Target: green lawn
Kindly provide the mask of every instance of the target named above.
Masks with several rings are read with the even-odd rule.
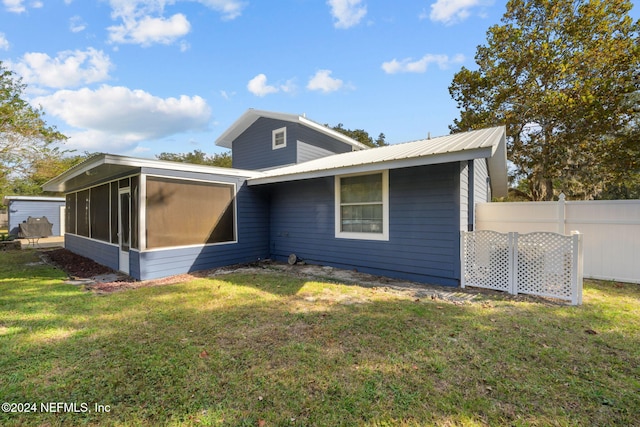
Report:
[[[259,274],[234,274],[180,284],[135,289],[101,296],[63,283],[64,274],[46,265],[29,265],[39,260],[35,251],[0,252],[0,401],[28,405],[34,413],[0,413],[0,426],[119,425],[333,426],[338,425],[402,426],[425,425],[508,425],[513,426],[640,425],[640,285],[586,281],[583,306],[574,307],[543,302],[484,297],[473,303],[456,304],[440,300],[416,300],[369,288],[312,282],[269,271]]]

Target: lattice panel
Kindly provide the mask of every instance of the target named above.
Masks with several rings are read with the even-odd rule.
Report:
[[[571,286],[573,255],[573,246],[571,236],[563,236],[555,233],[537,232],[518,236],[518,240],[516,289],[518,293],[524,293],[566,299],[571,299],[572,293]]]
[[[509,235],[492,231],[478,231],[470,233],[464,233],[464,274],[466,285],[505,291],[510,291],[510,265],[511,261],[510,250],[510,242]]]
[[[523,293],[569,300],[574,304],[582,304],[582,268],[581,235],[565,236],[555,233],[539,232],[522,235],[515,233],[504,234],[492,231],[462,232],[461,250],[463,286],[472,286],[505,291],[516,294]]]

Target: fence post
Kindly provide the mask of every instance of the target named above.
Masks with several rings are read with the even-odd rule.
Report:
[[[558,203],[558,233],[564,235],[565,233],[565,219],[566,211],[565,213],[566,205],[565,203],[566,197],[564,193],[560,193]]]
[[[572,261],[571,288],[571,301],[572,305],[582,305],[583,283],[583,236],[577,231],[572,231],[573,260]]]
[[[462,231],[461,230],[460,239],[460,275],[461,273],[460,282],[461,288],[464,289],[466,284],[465,282],[466,266],[466,244],[465,246],[466,238],[466,232]]]
[[[509,274],[509,293],[517,296],[518,290],[517,276],[518,262],[518,232],[508,232],[509,260],[508,264]]]

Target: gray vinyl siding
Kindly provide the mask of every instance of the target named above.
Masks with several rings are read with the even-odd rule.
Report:
[[[271,256],[277,260],[283,261],[292,253],[310,263],[327,265],[408,280],[454,286],[459,285],[459,241],[460,219],[459,162],[445,165],[426,166],[389,171],[389,241],[376,241],[335,238],[334,177],[279,184],[269,185],[271,198]]]
[[[328,150],[318,147],[314,145],[308,144],[302,141],[297,141],[297,163],[301,163],[334,154],[336,154]]]
[[[118,246],[104,242],[90,239],[85,237],[69,234],[65,234],[65,249],[66,249],[79,255],[89,258],[99,263],[115,270],[119,270],[119,250]]]
[[[307,144],[323,149],[327,150],[332,153],[343,153],[353,151],[353,147],[346,143],[337,140],[327,135],[302,125],[297,125],[296,140],[302,141]]]
[[[300,124],[262,117],[257,120],[237,138],[232,142],[232,160],[233,168],[249,170],[263,170],[298,163],[320,157],[319,154],[327,155],[352,151],[352,146]],[[272,131],[286,126],[286,147],[280,148],[274,150],[272,144]],[[297,146],[297,141],[302,141],[306,146],[301,148]]]
[[[11,200],[8,207],[8,226],[9,234],[18,235],[19,229],[19,224],[25,221],[30,217],[39,217],[46,216],[49,222],[53,223],[52,232],[53,236],[61,236],[60,207],[65,207],[65,201],[23,200]]]

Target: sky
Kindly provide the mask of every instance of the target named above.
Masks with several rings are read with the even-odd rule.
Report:
[[[249,108],[302,115],[321,124],[342,125],[348,129],[365,129],[374,139],[382,132],[390,144],[449,134],[448,127],[460,114],[448,90],[455,73],[464,67],[475,69],[474,56],[478,45],[485,44],[487,28],[500,23],[507,0],[95,0],[0,0],[0,61],[27,85],[25,96],[33,105],[43,107],[45,121],[69,137],[63,148],[80,152],[99,152],[149,158],[163,152],[184,153],[199,150],[212,154],[227,151],[215,145],[215,140]]]

